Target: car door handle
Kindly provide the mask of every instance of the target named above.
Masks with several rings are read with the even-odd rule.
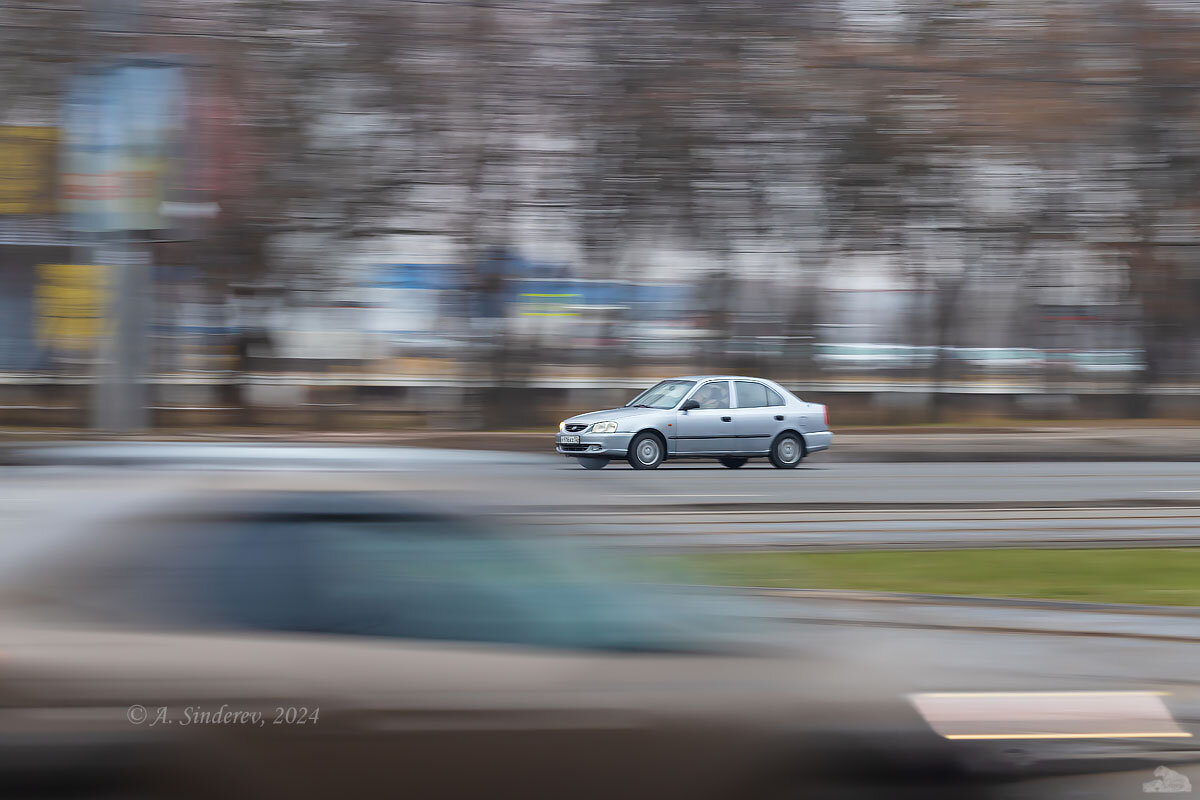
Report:
[[[775,415],[774,419],[777,421],[783,421],[784,419],[783,415]]]
[[[731,417],[729,416],[723,416],[722,418],[721,416],[721,421],[726,422],[731,422]]]

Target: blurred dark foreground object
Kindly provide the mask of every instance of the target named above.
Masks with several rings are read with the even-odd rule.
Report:
[[[89,524],[78,531],[44,531],[9,554],[4,575],[0,659],[0,796],[260,798],[397,797],[631,798],[884,797],[980,797],[1014,789],[1003,781],[1044,772],[1143,767],[1142,762],[1067,764],[938,738],[875,664],[767,651],[722,630],[729,620],[702,614],[695,603],[606,576],[559,542],[361,492],[243,491],[204,495]],[[1087,785],[1112,786],[1094,775]]]

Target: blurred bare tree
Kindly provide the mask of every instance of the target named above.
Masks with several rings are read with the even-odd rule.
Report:
[[[749,306],[780,307],[775,333],[792,342],[815,342],[825,312],[822,294],[852,257],[865,254],[915,291],[910,343],[941,347],[930,369],[935,382],[949,377],[945,348],[972,340],[1053,349],[1089,317],[1136,333],[1149,365],[1131,392],[1196,368],[1200,220],[1192,197],[1200,172],[1197,46],[1200,16],[1150,0],[1034,4],[1020,0],[838,4],[745,0],[445,0],[226,0],[198,5],[166,0],[89,4],[5,2],[0,29],[0,101],[9,120],[53,117],[66,75],[81,62],[115,52],[181,52],[203,66],[238,112],[244,192],[225,198],[240,247],[258,240],[228,271],[254,263],[280,278],[324,287],[345,278],[338,262],[366,241],[416,236],[452,241],[474,312],[494,323],[474,325],[497,382],[520,380],[534,344],[516,339],[504,317],[478,311],[503,305],[506,288],[493,256],[532,238],[564,242],[583,277],[637,279],[654,250],[681,252],[695,281],[725,276],[709,287],[710,366],[735,367],[726,355]],[[809,371],[811,349],[791,345],[775,353],[781,363],[742,362],[748,368]],[[1008,304],[992,329],[971,309],[1000,288]],[[303,236],[303,258],[271,257],[270,238]],[[750,278],[767,276],[770,298]]]

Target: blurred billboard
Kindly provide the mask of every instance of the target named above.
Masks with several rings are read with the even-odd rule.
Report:
[[[109,273],[107,267],[95,265],[43,264],[38,266],[37,301],[37,321],[38,339],[45,346],[55,351],[75,354],[93,351],[97,340],[103,332],[106,309],[109,297]]]
[[[57,128],[42,126],[0,126],[0,214],[40,215],[53,214],[56,210],[55,181],[55,159],[58,141]]]
[[[70,228],[77,231],[96,232],[161,230],[166,226],[161,213],[173,145],[182,115],[177,112],[183,79],[181,67],[168,62],[138,61],[73,76],[64,107],[64,137],[62,197]]]

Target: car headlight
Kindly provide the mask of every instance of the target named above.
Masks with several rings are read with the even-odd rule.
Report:
[[[566,420],[562,421],[561,420],[559,427],[559,431],[561,432],[565,431],[566,421]]]
[[[614,433],[617,429],[617,423],[614,421],[604,421],[593,424],[592,433]]]

